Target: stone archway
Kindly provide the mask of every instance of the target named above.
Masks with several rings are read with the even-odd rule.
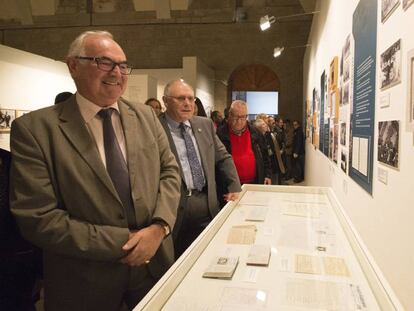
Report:
[[[252,64],[248,65],[243,65],[235,69],[231,74],[228,83],[228,91],[227,98],[228,106],[231,102],[232,94],[233,91],[280,91],[280,82],[278,77],[276,73],[268,67],[264,65],[260,64]],[[280,93],[279,98],[280,100]]]

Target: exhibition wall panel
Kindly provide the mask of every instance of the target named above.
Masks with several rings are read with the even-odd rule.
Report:
[[[26,112],[53,105],[56,94],[65,91],[75,92],[75,86],[68,71],[65,63],[11,48],[6,46],[0,45],[0,74],[1,78],[0,89],[0,108],[3,114],[11,115],[11,120],[7,122],[2,122],[0,132],[0,147],[4,149],[9,150],[10,125],[13,119]]]
[[[339,97],[338,104],[331,102],[332,111],[322,111],[323,116],[329,115],[337,129],[333,128],[329,143],[332,149],[332,155],[337,154],[336,162],[334,156],[326,156],[315,146],[312,135],[307,138],[306,159],[306,185],[317,186],[328,186],[332,188],[374,258],[375,263],[379,266],[405,310],[414,310],[414,267],[414,245],[412,241],[414,230],[412,223],[414,216],[411,180],[414,172],[414,142],[412,122],[413,110],[412,60],[414,41],[412,34],[414,15],[414,5],[409,5],[414,1],[377,1],[377,32],[370,35],[376,37],[375,89],[372,91],[376,98],[369,108],[374,112],[373,135],[370,142],[372,149],[372,194],[349,175],[350,169],[358,168],[362,171],[369,168],[355,161],[355,132],[351,132],[351,113],[355,116],[359,111],[355,110],[355,87],[354,74],[357,69],[355,65],[355,43],[352,31],[363,31],[362,27],[353,30],[355,14],[358,8],[371,0],[349,1],[332,0],[318,2],[316,10],[321,11],[315,15],[309,39],[310,46],[305,53],[304,70],[304,101],[313,102],[313,93],[321,94],[320,87],[321,75],[323,71],[330,72],[332,60],[338,56],[338,82],[335,90]],[[308,118],[320,117],[320,111],[309,111]],[[316,95],[315,108],[321,100]],[[309,129],[319,134],[321,129]],[[358,148],[364,147],[360,140]]]

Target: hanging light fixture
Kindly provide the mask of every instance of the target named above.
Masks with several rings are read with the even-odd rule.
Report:
[[[277,19],[273,16],[270,16],[266,15],[260,18],[260,27],[263,32],[269,28],[270,28],[271,24],[275,22],[276,20]]]

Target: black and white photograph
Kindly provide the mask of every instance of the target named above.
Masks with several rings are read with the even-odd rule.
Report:
[[[14,121],[15,117],[15,110],[7,109],[0,109],[0,133],[6,133],[10,132],[12,122]]]
[[[342,91],[342,105],[346,105],[349,104],[349,83],[345,83],[347,84],[344,84]]]
[[[346,59],[343,63],[343,82],[347,82],[349,80],[350,76],[350,58]]]
[[[340,130],[340,141],[341,145],[345,146],[346,144],[346,123],[341,123]]]
[[[336,163],[338,163],[338,142],[339,128],[338,124],[336,124],[334,125],[333,138],[333,161]]]
[[[381,3],[381,22],[384,23],[398,6],[400,4],[400,0],[382,0]]]
[[[333,128],[332,124],[331,123],[329,130],[329,150],[328,155],[329,159],[333,160],[333,154],[334,144],[333,139],[334,141]]]
[[[346,174],[347,170],[347,163],[348,163],[346,150],[342,149],[341,150],[341,168]]]
[[[399,131],[400,125],[398,120],[394,120],[390,121],[380,121],[378,124],[378,161],[384,164],[395,168],[399,168]]]
[[[390,46],[386,51],[381,54],[380,63],[381,73],[380,77],[381,85],[381,90],[392,86],[400,82],[401,82],[401,39],[400,39]]]
[[[402,1],[403,9],[406,10],[414,3],[414,0],[404,0]]]
[[[343,60],[347,59],[350,55],[350,33],[346,38],[344,48],[343,46],[342,55]]]

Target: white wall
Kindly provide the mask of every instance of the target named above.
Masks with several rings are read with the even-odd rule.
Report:
[[[414,236],[414,205],[412,180],[414,175],[414,148],[413,133],[406,130],[407,74],[407,52],[414,47],[414,38],[412,31],[414,24],[414,4],[405,12],[400,5],[384,24],[381,23],[381,1],[378,1],[377,76],[375,123],[375,130],[373,192],[371,196],[343,172],[340,167],[307,142],[306,155],[306,181],[308,185],[331,186],[344,207],[369,250],[405,309],[414,311],[414,244],[412,240]],[[352,32],[352,15],[358,3],[358,0],[322,0],[316,5],[321,12],[315,15],[309,39],[311,47],[306,50],[304,65],[304,99],[312,99],[312,88],[320,88],[320,77],[323,71],[329,72],[329,65],[334,56],[340,56],[347,35]],[[377,134],[378,120],[400,120],[400,166],[399,170],[383,166],[377,162]],[[379,91],[379,55],[400,37],[402,41],[402,83],[383,91]],[[390,93],[390,107],[379,108],[380,95]],[[378,181],[378,168],[384,169],[388,174],[387,185]]]
[[[163,69],[134,69],[132,72],[132,76],[137,75],[147,75],[156,80],[157,86],[157,94],[156,98],[162,102],[163,93],[165,86],[169,81],[182,78],[194,88],[195,95],[200,98],[207,113],[214,110],[214,83],[215,71],[197,57],[190,56],[188,57],[183,57],[183,68]],[[147,88],[143,85],[140,85],[140,89]]]
[[[147,74],[151,77],[155,79],[157,83],[157,92],[155,97],[162,102],[162,98],[165,86],[169,81],[181,78],[183,77],[183,69],[181,68],[171,68],[173,69],[167,68],[169,69],[133,69],[132,74]]]
[[[6,46],[0,45],[0,75],[1,79],[0,88],[0,109],[28,110],[32,111],[47,106],[53,105],[56,94],[65,91],[75,92],[75,86],[72,80],[65,64],[62,62],[14,49]],[[0,133],[0,147],[9,150],[9,134]]]
[[[133,102],[143,103],[149,98],[153,97],[157,98],[157,80],[153,77],[149,75],[145,74],[137,74],[133,72],[132,74],[128,76],[128,84],[126,89],[122,97]]]

